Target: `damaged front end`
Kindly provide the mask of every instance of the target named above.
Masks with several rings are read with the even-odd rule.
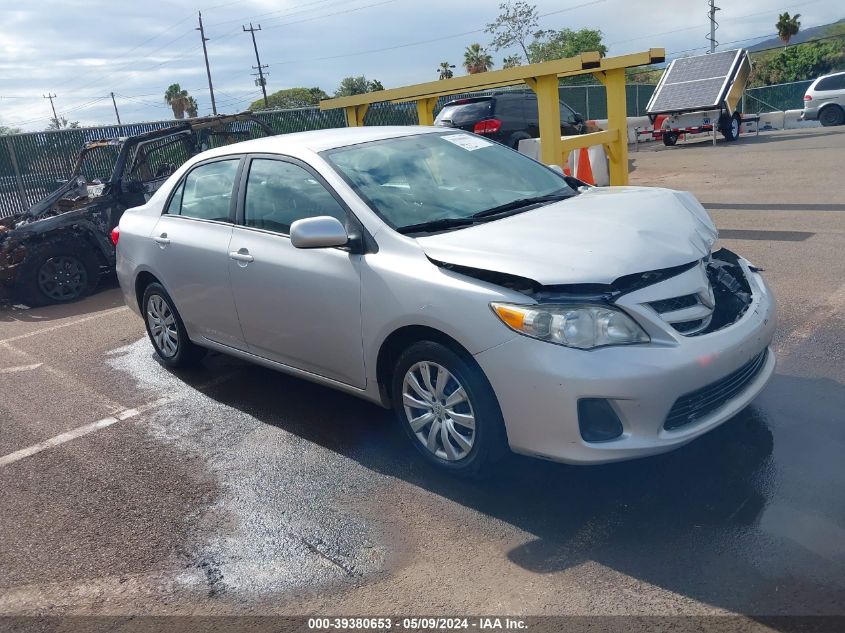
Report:
[[[662,320],[683,336],[697,336],[717,331],[736,323],[744,315],[751,304],[753,292],[740,261],[740,256],[722,247],[702,259],[668,268],[625,275],[608,284],[591,283],[556,285],[543,285],[532,279],[495,271],[484,270],[432,260],[439,267],[489,283],[519,292],[539,303],[602,303],[610,305],[626,295],[656,285],[685,273],[695,279],[688,293],[647,301],[646,305],[659,315]]]

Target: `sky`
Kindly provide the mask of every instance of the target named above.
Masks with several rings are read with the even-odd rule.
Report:
[[[202,11],[218,112],[242,111],[261,94],[252,75],[255,61],[251,38],[241,27],[250,23],[263,27],[256,35],[262,64],[269,65],[268,93],[293,86],[318,86],[331,95],[345,76],[363,74],[388,88],[437,79],[437,64],[446,60],[460,67],[464,48],[475,41],[486,46],[492,37],[482,29],[498,15],[498,0],[196,0],[192,2],[161,0],[28,0],[0,0],[3,18],[0,28],[0,124],[32,131],[44,129],[53,115],[45,95],[54,94],[57,113],[84,126],[116,123],[112,91],[123,123],[167,119],[173,115],[162,97],[168,85],[178,83],[197,99],[200,115],[212,113],[196,13]],[[708,46],[708,0],[537,0],[541,29],[600,28],[611,56],[663,46],[669,55],[704,53]],[[773,35],[779,12],[799,13],[805,29],[845,18],[842,0],[717,0],[720,50],[750,45]],[[503,57],[516,50],[492,51],[497,69]]]

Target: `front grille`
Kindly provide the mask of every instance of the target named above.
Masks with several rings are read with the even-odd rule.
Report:
[[[649,304],[653,309],[659,313],[663,313],[670,312],[694,306],[699,303],[698,297],[694,294],[655,301]]]
[[[718,409],[741,392],[757,375],[764,365],[769,351],[764,350],[759,355],[740,368],[719,380],[707,386],[678,398],[671,409],[664,424],[665,430],[672,430],[694,422]]]

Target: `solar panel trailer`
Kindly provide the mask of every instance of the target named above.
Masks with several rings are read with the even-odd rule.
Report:
[[[661,137],[666,146],[674,146],[680,135],[708,132],[712,132],[714,145],[716,141],[716,131],[720,131],[726,140],[731,141],[738,139],[742,117],[738,107],[751,70],[750,59],[745,48],[728,51],[675,59],[670,64],[664,72],[647,106],[646,111],[653,125],[659,116],[664,115],[661,127],[650,132],[656,139]]]

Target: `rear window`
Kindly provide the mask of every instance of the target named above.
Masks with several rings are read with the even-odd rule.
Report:
[[[435,120],[435,124],[445,121],[449,121],[454,125],[458,126],[474,122],[491,117],[493,111],[492,100],[486,99],[487,100],[476,101],[463,104],[447,104],[440,112]]]
[[[824,78],[818,82],[818,83],[813,90],[822,91],[845,89],[845,73]]]

